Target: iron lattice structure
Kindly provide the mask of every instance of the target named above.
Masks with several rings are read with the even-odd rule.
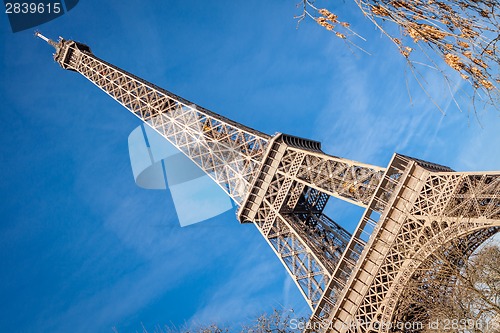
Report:
[[[238,218],[241,223],[253,223],[267,241],[297,285],[313,312],[309,330],[325,332],[388,332],[390,327],[379,323],[388,323],[404,315],[397,308],[405,296],[405,286],[422,275],[422,270],[427,271],[427,277],[445,283],[453,279],[453,274],[442,274],[435,254],[444,250],[452,241],[464,243],[461,254],[468,253],[500,229],[500,172],[455,172],[449,168],[395,153],[387,169],[325,154],[318,142],[279,133],[272,137],[237,123],[205,109],[95,57],[87,45],[61,38],[56,42],[36,34],[55,48],[54,59],[62,68],[80,73],[172,143],[211,177],[239,205]],[[365,212],[352,235],[322,212],[331,196],[365,208]],[[443,251],[452,257],[452,251]]]

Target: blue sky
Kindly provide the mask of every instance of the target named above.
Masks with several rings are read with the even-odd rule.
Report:
[[[202,223],[180,229],[168,191],[147,191],[135,185],[128,155],[127,137],[140,121],[78,74],[62,70],[52,61],[50,47],[32,36],[33,31],[11,33],[6,15],[0,15],[1,33],[0,51],[1,145],[0,267],[0,300],[3,304],[0,325],[1,332],[112,332],[113,326],[120,332],[133,332],[163,324],[188,325],[221,321],[236,326],[276,307],[292,307],[303,313],[307,311],[306,304],[274,254],[252,225],[239,225],[232,211]],[[450,166],[457,170],[498,170],[500,165],[500,114],[494,110],[481,111],[476,115],[456,109],[438,75],[426,71],[425,78],[435,98],[447,113],[441,114],[418,88],[393,46],[348,5],[335,9],[371,42],[362,44],[372,55],[350,52],[341,41],[312,22],[303,22],[298,30],[293,16],[299,13],[294,1],[220,1],[216,2],[198,1],[101,1],[81,0],[79,5],[65,15],[38,28],[50,38],[64,37],[87,43],[97,56],[209,109],[267,133],[283,132],[322,141],[324,152],[385,167],[394,151]],[[352,231],[362,211],[332,199],[329,209],[332,218]],[[412,93],[413,105],[409,102],[406,80]]]

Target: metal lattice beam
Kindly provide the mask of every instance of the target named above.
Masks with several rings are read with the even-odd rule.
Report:
[[[62,39],[57,44],[55,58],[65,69],[77,71],[150,126],[174,145],[210,176],[237,204],[241,203],[248,190],[266,147],[269,136],[232,121],[207,110],[95,57],[85,45]]]
[[[498,217],[500,206],[500,172],[485,174],[477,173],[433,172],[419,166],[417,162],[396,155],[394,163],[399,165],[401,172],[390,199],[357,263],[351,266],[349,278],[346,284],[336,289],[329,286],[326,291],[336,291],[337,299],[327,302],[323,299],[315,310],[312,321],[329,323],[326,327],[337,327],[332,332],[356,332],[361,324],[365,324],[361,331],[376,331],[385,332],[388,327],[377,323],[391,323],[399,300],[409,279],[421,264],[453,239],[459,239],[477,231],[485,230],[489,236],[499,230],[500,224]],[[485,238],[476,238],[473,247],[481,243]],[[330,285],[334,284],[335,272]],[[460,199],[460,205],[455,204]]]

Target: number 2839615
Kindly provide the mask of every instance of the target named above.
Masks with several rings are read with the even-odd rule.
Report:
[[[22,2],[24,3],[14,2],[6,2],[5,5],[5,14],[44,14],[42,13],[50,14],[57,14],[61,12],[61,3],[57,2],[53,3],[50,2],[46,3],[36,3],[32,2],[30,3]]]

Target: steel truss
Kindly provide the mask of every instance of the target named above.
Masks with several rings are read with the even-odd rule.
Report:
[[[349,276],[345,284],[331,283],[314,313],[311,321],[318,323],[315,327],[321,327],[316,331],[341,332],[355,332],[360,331],[388,332],[390,326],[379,323],[391,323],[395,316],[396,306],[404,296],[405,289],[410,279],[418,270],[430,265],[431,260],[436,253],[443,250],[450,241],[468,239],[467,244],[473,249],[500,229],[500,172],[485,173],[462,173],[442,170],[401,155],[395,155],[389,169],[398,170],[397,184],[391,194],[366,246],[356,262],[349,266],[345,265]],[[372,201],[377,201],[377,195]]]
[[[328,155],[322,152],[318,142],[282,134],[271,136],[244,126],[198,106],[96,57],[87,45],[61,39],[57,43],[37,34],[56,49],[54,58],[63,68],[80,73],[172,143],[211,177],[239,205],[238,218],[242,223],[254,223],[284,265],[313,311],[308,331],[355,332],[388,332],[388,327],[376,323],[390,321],[403,314],[395,310],[405,296],[405,285],[423,275],[421,270],[445,284],[454,278],[452,273],[441,274],[437,253],[446,253],[446,243],[465,241],[468,245],[463,251],[468,253],[500,229],[500,172],[482,173],[460,173],[439,165],[401,155],[395,154],[388,167],[383,168]],[[353,236],[322,212],[331,196],[366,208]]]

